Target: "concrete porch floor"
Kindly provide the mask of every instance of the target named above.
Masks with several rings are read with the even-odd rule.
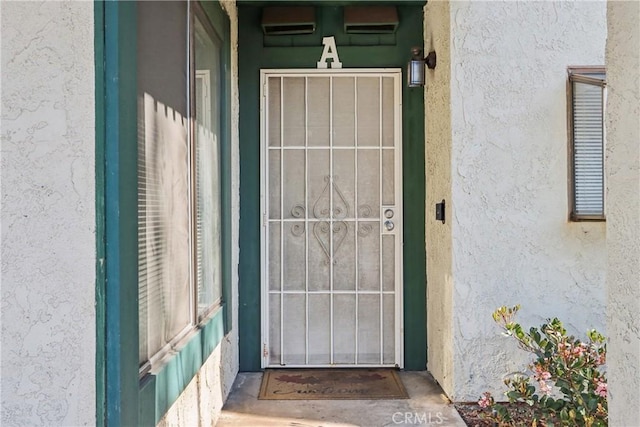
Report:
[[[466,425],[453,406],[444,395],[438,385],[427,372],[399,372],[410,399],[391,400],[257,400],[262,376],[262,373],[239,373],[216,426],[223,427],[241,426],[252,427],[274,427],[278,426],[307,427],[344,427],[361,426],[366,427],[389,426],[408,426],[415,425],[465,427]]]

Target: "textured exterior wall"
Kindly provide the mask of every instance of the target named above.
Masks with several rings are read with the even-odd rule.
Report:
[[[638,74],[640,67],[639,53],[640,39],[640,3],[608,1],[607,76],[608,87],[607,106],[607,233],[608,267],[607,273],[608,305],[607,325],[609,338],[607,363],[609,384],[609,421],[611,426],[626,426],[637,425],[640,419],[640,299],[640,85]]]
[[[43,2],[2,2],[1,20],[2,84],[1,178],[2,182],[2,287],[1,291],[2,343],[1,383],[2,393],[1,425],[5,426],[22,425],[95,425],[95,232],[94,157],[95,147],[94,106],[94,29],[93,2]]]
[[[238,369],[235,332],[224,338],[208,359],[200,370],[177,400],[168,411],[158,424],[159,427],[180,426],[215,426],[224,403],[229,393]]]
[[[476,400],[486,388],[501,397],[503,375],[526,366],[529,357],[500,333],[490,316],[495,307],[520,303],[524,306],[519,319],[525,326],[538,325],[547,318],[556,316],[565,322],[569,332],[583,337],[587,329],[595,328],[605,332],[605,281],[606,259],[605,224],[601,222],[568,223],[567,158],[566,67],[572,65],[603,65],[606,34],[606,2],[468,2],[450,3],[451,37],[451,63],[440,62],[437,67],[451,67],[451,147],[453,311],[454,385],[450,397],[459,401]]]
[[[451,217],[451,131],[450,66],[450,35],[449,2],[428,2],[425,8],[425,51],[436,50],[439,65],[433,70],[427,70],[427,83],[425,92],[426,136],[426,228],[427,282],[427,335],[428,341],[427,368],[448,394],[453,390],[453,363],[452,311],[453,303]],[[435,204],[441,202],[444,198],[447,204],[445,225],[435,219]]]
[[[238,273],[237,269],[239,257],[239,214],[234,214],[232,222],[232,239],[233,243],[232,266],[232,294],[231,298],[232,320],[232,330],[221,342],[207,360],[201,369],[160,422],[158,426],[208,426],[215,425],[238,372],[239,368],[238,339]],[[239,213],[239,113],[238,90],[238,30],[236,0],[223,0],[220,2],[230,18],[231,39],[232,131],[231,140],[232,148],[231,152],[232,162],[231,170],[232,178],[232,209],[234,213]]]

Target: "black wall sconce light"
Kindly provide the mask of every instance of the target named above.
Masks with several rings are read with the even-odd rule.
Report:
[[[411,49],[412,57],[408,64],[407,74],[408,78],[408,87],[421,87],[425,85],[425,65],[430,69],[434,69],[436,66],[436,52],[432,51],[425,57],[422,56],[422,49],[418,47],[414,47]]]

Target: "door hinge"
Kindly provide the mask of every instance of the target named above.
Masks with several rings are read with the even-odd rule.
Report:
[[[263,343],[263,357],[266,358],[267,358],[269,353],[267,347],[266,343]]]
[[[263,213],[262,219],[262,223],[263,227],[266,227],[267,225],[267,217],[266,213]]]

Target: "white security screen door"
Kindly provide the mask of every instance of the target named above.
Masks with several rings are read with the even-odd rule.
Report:
[[[263,367],[402,366],[402,272],[401,73],[400,69],[347,70],[265,70],[261,71],[262,237],[262,305]]]

